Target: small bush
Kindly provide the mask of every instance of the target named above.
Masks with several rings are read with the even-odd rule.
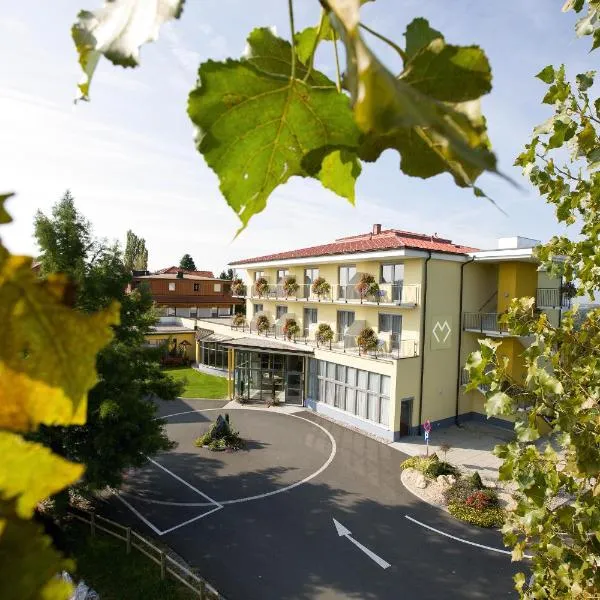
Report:
[[[459,479],[448,489],[443,492],[444,501],[447,505],[454,504],[464,504],[469,496],[477,490],[473,485],[469,478],[462,479]]]
[[[439,460],[431,461],[424,470],[424,474],[429,477],[434,479],[441,475],[452,475],[456,477],[460,476],[459,470],[453,465],[449,463],[438,459]]]
[[[413,469],[421,470],[420,466],[421,464],[422,458],[418,456],[412,456],[407,459],[401,463],[400,467],[402,470],[410,468],[415,468]]]
[[[485,487],[479,474],[476,470],[469,478],[472,484],[474,489],[481,490],[485,488]]]
[[[502,526],[504,522],[505,514],[504,510],[496,506],[486,508],[482,510],[463,504],[452,503],[448,505],[448,511],[456,518],[477,526],[489,528]]]

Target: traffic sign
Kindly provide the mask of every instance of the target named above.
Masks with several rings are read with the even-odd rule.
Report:
[[[432,428],[431,423],[429,419],[427,419],[424,424],[423,427],[425,431],[425,432],[429,433],[430,432]]]
[[[429,439],[429,431],[425,431],[424,438],[427,443]]]

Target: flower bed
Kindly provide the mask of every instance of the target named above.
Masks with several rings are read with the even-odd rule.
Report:
[[[505,516],[505,510],[495,489],[485,486],[477,472],[470,475],[461,474],[458,468],[450,463],[440,460],[435,453],[430,456],[413,456],[401,463],[401,469],[406,472],[402,476],[403,483],[412,491],[427,501],[447,509],[450,514],[459,519],[480,527],[499,527],[503,524]]]

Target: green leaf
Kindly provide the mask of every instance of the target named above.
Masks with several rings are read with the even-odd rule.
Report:
[[[405,69],[398,79],[410,84],[422,93],[440,101],[456,103],[477,99],[491,91],[491,69],[485,53],[478,46],[461,46],[447,45],[441,37],[432,41],[429,45],[422,49],[406,64]]]
[[[37,504],[79,479],[84,471],[83,465],[72,463],[52,453],[49,448],[37,443],[27,442],[19,435],[0,431],[0,455],[2,459],[0,463],[0,499],[4,501],[15,501],[16,513],[22,518],[30,518]]]
[[[555,71],[553,65],[548,65],[537,74],[536,77],[545,83],[550,84],[554,82],[555,76]]]
[[[73,26],[71,31],[84,75],[78,86],[81,94],[81,99],[88,100],[91,81],[99,59],[103,55],[114,64],[126,67],[134,67],[138,65],[140,48],[143,44],[157,40],[159,27],[169,20],[179,18],[182,12],[185,0],[155,0],[151,2],[144,0],[130,0],[126,2],[114,1],[106,2],[103,8],[92,11],[81,11],[78,15],[78,20]]]
[[[70,289],[64,276],[51,276],[42,282],[32,270],[30,257],[12,256],[0,263],[0,320],[3,324],[0,354],[0,428],[25,431],[41,424],[85,423],[87,391],[96,383],[96,353],[112,339],[111,325],[118,323],[118,305],[91,315],[76,311],[63,304],[63,299]]]
[[[210,61],[200,66],[198,87],[189,94],[188,113],[193,123],[199,128],[198,147],[208,164],[219,176],[221,189],[229,204],[241,219],[244,228],[252,216],[263,210],[272,191],[293,176],[318,177],[324,157],[336,149],[353,149],[357,147],[359,136],[346,96],[338,92],[333,84],[321,85],[327,78],[314,70],[306,83],[284,76],[290,66],[291,45],[278,39],[267,28],[253,31],[249,39],[249,54],[246,60],[221,63]],[[288,59],[283,59],[282,48],[287,48]],[[303,70],[299,69],[298,77],[302,77]]]
[[[415,18],[408,25],[404,35],[406,39],[406,57],[409,60],[422,49],[429,45],[434,40],[439,39],[444,40],[443,35],[438,31],[430,27],[429,22],[423,18]]]
[[[321,23],[317,26],[309,27],[295,34],[295,44],[297,56],[302,63],[307,65],[313,52],[321,41],[334,41],[334,33],[329,18],[324,12]]]
[[[408,174],[427,178],[444,171],[451,173],[459,185],[471,187],[476,177],[485,170],[496,171],[496,158],[490,151],[484,120],[477,101],[454,105],[441,102],[421,92],[409,82],[395,78],[373,54],[361,38],[358,28],[358,1],[327,0],[333,15],[332,22],[345,43],[347,58],[347,83],[352,97],[355,120],[366,136],[358,156],[366,160],[375,160],[385,148],[395,148],[402,154],[401,169]],[[435,83],[420,79],[423,85],[435,87]]]
[[[356,153],[345,149],[333,151],[323,159],[321,170],[319,173],[319,179],[323,185],[337,194],[348,199],[353,205],[355,202],[355,183],[362,170],[361,164],[356,155]]]
[[[581,92],[586,92],[593,84],[596,71],[586,71],[588,72],[576,75],[576,80],[578,88]]]
[[[513,406],[513,399],[505,393],[500,391],[498,391],[488,397],[485,404],[486,412],[488,418],[493,416],[506,415],[512,414]]]
[[[580,155],[586,155],[595,148],[597,147],[597,141],[595,129],[589,120],[586,119],[584,126],[577,135],[577,142],[578,150]]]

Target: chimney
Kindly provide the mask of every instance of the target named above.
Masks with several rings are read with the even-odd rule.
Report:
[[[178,270],[177,273],[177,278],[181,278],[181,280],[184,276],[184,272],[182,270]]]
[[[381,224],[374,224],[372,229],[372,233],[373,235],[377,235],[381,233]]]

